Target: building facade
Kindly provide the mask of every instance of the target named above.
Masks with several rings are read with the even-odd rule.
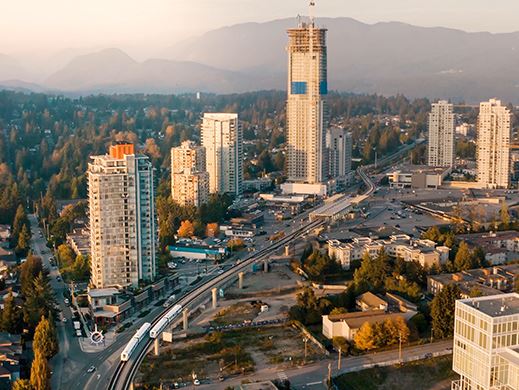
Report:
[[[327,177],[326,135],[327,121],[326,98],[328,89],[327,80],[327,60],[326,29],[317,27],[312,19],[308,22],[300,22],[297,28],[288,29],[289,42],[287,47],[288,55],[288,72],[287,127],[287,170],[288,180],[292,182],[314,184],[325,182]]]
[[[198,207],[208,202],[209,196],[209,175],[205,170],[206,162],[205,147],[195,145],[193,141],[185,141],[178,147],[171,149],[171,191],[173,200],[183,206],[194,206]]]
[[[88,182],[91,256],[91,284],[97,288],[116,286],[125,287],[137,287],[140,282],[153,281],[156,276],[156,226],[154,197],[154,180],[153,169],[148,157],[135,154],[133,145],[125,144],[111,146],[109,155],[92,156],[88,168]]]
[[[328,154],[328,176],[333,179],[343,178],[351,172],[352,160],[352,134],[341,128],[329,128],[326,134],[326,143]]]
[[[217,113],[206,113],[203,118],[202,131],[202,145],[205,149],[206,153],[206,171],[209,175],[209,189],[210,193],[226,193],[238,196],[242,194],[243,188],[243,137],[237,114]]]
[[[452,390],[510,390],[519,388],[519,293],[466,299],[456,301],[453,352],[453,370],[460,375],[460,379],[452,383]]]
[[[428,123],[428,165],[435,167],[453,167],[455,158],[454,127],[454,122],[453,105],[443,100],[433,103]]]
[[[477,128],[477,180],[483,188],[508,188],[510,184],[510,150],[511,128],[511,112],[498,100],[492,99],[487,102],[481,102]]]

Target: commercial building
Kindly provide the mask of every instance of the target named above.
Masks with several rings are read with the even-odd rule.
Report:
[[[452,167],[454,164],[455,156],[454,133],[454,122],[453,105],[444,100],[433,104],[429,115],[428,128],[428,165],[435,167]]]
[[[335,258],[341,265],[345,269],[350,269],[351,262],[361,260],[366,253],[371,257],[376,257],[383,250],[390,256],[396,258],[401,258],[406,262],[414,261],[418,262],[424,267],[428,268],[446,263],[449,257],[450,248],[443,246],[437,246],[435,242],[428,240],[413,240],[411,237],[404,234],[390,236],[388,240],[377,240],[370,237],[357,237],[347,242],[342,242],[338,240],[328,240],[328,255]]]
[[[510,150],[511,128],[511,112],[498,100],[492,99],[487,102],[481,102],[477,128],[477,180],[483,188],[508,188],[510,183]]]
[[[326,137],[327,120],[326,99],[328,90],[327,79],[327,60],[326,29],[317,27],[312,18],[308,21],[300,21],[298,27],[289,29],[288,34],[289,40],[287,48],[288,56],[288,72],[287,127],[287,175],[290,182],[315,185],[325,182],[327,178]]]
[[[209,193],[226,193],[238,196],[242,194],[243,190],[243,137],[237,114],[219,113],[205,113],[203,119],[201,136],[202,138],[202,144],[206,152],[206,165],[205,170],[209,175]]]
[[[91,284],[97,288],[120,286],[138,287],[140,282],[148,282],[154,280],[156,275],[156,229],[154,197],[154,178],[153,169],[148,157],[135,154],[134,146],[130,144],[118,144],[110,147],[110,154],[90,157],[92,161],[88,166],[88,179],[91,261]]]
[[[413,188],[437,188],[442,186],[444,179],[448,176],[452,168],[423,166],[417,165],[405,165],[394,171],[387,174],[391,188],[404,188],[408,187]]]
[[[188,259],[197,260],[219,260],[224,258],[227,256],[228,252],[227,248],[218,246],[209,246],[192,244],[188,245],[180,244],[169,246],[168,248],[172,257],[184,257]]]
[[[329,128],[326,134],[326,143],[328,154],[328,174],[330,178],[345,180],[346,176],[351,172],[352,160],[352,134],[341,128]]]
[[[209,174],[205,171],[206,167],[206,161],[205,148],[197,145],[191,141],[185,141],[178,147],[171,149],[171,192],[173,200],[183,206],[194,206],[198,207],[208,202],[209,196]]]
[[[519,293],[465,299],[456,301],[455,310],[453,353],[453,370],[460,375],[460,379],[452,382],[452,390],[506,390],[519,389]]]

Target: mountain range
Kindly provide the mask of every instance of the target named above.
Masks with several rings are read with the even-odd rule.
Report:
[[[396,22],[369,24],[362,23],[350,18],[323,18],[318,20],[319,25],[328,29],[328,72],[330,89],[359,93],[403,94],[412,97],[447,98],[457,101],[476,102],[493,96],[519,104],[519,33],[493,34],[485,32],[471,33],[445,28],[424,28]],[[0,55],[0,87],[61,91],[67,93],[126,92],[174,93],[198,91],[226,93],[265,89],[286,89],[287,56],[285,49],[287,42],[286,29],[298,25],[295,19],[283,19],[264,23],[246,23],[218,29],[182,42],[158,52],[155,58],[140,62],[135,60],[119,49],[106,49],[73,58],[65,66],[40,80],[30,79],[24,65],[5,55]]]

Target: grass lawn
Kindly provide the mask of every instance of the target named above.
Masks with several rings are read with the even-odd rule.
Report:
[[[452,356],[446,356],[408,363],[400,367],[396,366],[382,367],[370,369],[358,372],[345,374],[336,378],[335,382],[340,390],[400,390],[404,389],[425,390],[431,390],[450,389],[450,380],[456,379],[457,375],[452,370]],[[440,382],[445,383],[445,387],[441,386]]]

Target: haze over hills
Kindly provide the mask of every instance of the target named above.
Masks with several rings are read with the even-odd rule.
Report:
[[[321,18],[317,24],[328,28],[329,85],[331,89],[361,93],[403,94],[413,97],[448,98],[475,102],[495,96],[507,101],[519,102],[519,33],[498,34],[465,32],[446,28],[423,28],[395,22],[370,25],[348,18]],[[109,49],[76,57],[60,70],[50,75],[41,83],[43,87],[70,92],[151,92],[166,93],[190,91],[202,91],[224,93],[263,89],[286,89],[286,29],[297,25],[297,21],[292,18],[263,23],[246,23],[214,30],[171,47],[160,53],[161,58],[138,62],[119,49]],[[19,77],[13,77],[7,60],[0,56],[0,82]]]

